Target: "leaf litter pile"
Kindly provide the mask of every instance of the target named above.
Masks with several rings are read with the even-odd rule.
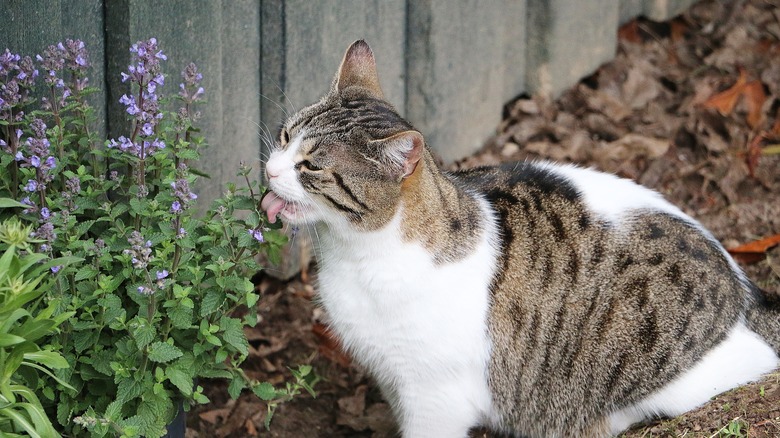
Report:
[[[455,164],[453,169],[518,160],[546,159],[578,163],[629,178],[661,192],[666,198],[703,223],[728,248],[750,276],[766,293],[780,297],[780,0],[705,0],[670,22],[659,23],[638,19],[620,28],[618,56],[553,101],[536,96],[518,98],[505,107],[505,118],[482,151]],[[188,416],[187,437],[391,437],[397,434],[388,407],[369,378],[342,353],[324,325],[324,314],[312,302],[316,291],[306,272],[285,283],[264,275],[257,283],[263,297],[258,306],[263,320],[247,333],[252,349],[243,369],[250,377],[280,385],[292,378],[288,367],[311,363],[320,379],[315,388],[317,399],[305,393],[277,408],[269,431],[263,427],[267,406],[249,394],[231,401],[224,384],[202,381],[211,403],[194,409]],[[780,369],[761,381],[720,395],[699,409],[674,419],[660,420],[624,433],[624,437],[780,437]],[[473,436],[492,437],[485,431],[474,431]]]

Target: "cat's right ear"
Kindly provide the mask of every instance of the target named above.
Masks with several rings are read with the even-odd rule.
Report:
[[[424,140],[422,134],[414,130],[403,131],[386,138],[371,141],[371,143],[377,146],[383,159],[382,160],[387,166],[390,174],[397,178],[399,181],[408,177],[414,173],[418,163],[422,157],[424,149]]]
[[[358,86],[368,90],[376,98],[383,98],[383,94],[381,89],[379,83],[375,60],[372,51],[367,43],[363,40],[357,40],[347,49],[334,82],[334,90],[339,91],[351,86]]]

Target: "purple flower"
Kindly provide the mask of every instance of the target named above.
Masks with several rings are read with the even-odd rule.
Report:
[[[252,237],[260,243],[264,243],[264,237],[260,229],[249,229],[248,232]]]
[[[40,210],[41,217],[44,221],[48,220],[51,216],[50,211],[48,208],[44,207]]]
[[[164,269],[163,271],[158,271],[156,272],[156,276],[157,280],[161,280],[168,277],[169,273],[168,271]]]
[[[32,167],[36,168],[40,167],[41,162],[40,157],[34,155],[30,158],[29,162]]]
[[[52,273],[58,273],[62,267],[61,265],[56,265],[58,266],[53,266],[50,268]]]
[[[24,188],[25,191],[30,192],[34,192],[38,189],[38,185],[37,181],[31,179],[29,180],[28,180],[27,184]]]
[[[186,103],[190,104],[201,99],[204,93],[204,89],[200,85],[203,76],[197,70],[197,66],[193,63],[189,63],[182,72],[181,76],[183,77],[184,82],[179,85],[180,90],[179,94]]]
[[[37,205],[29,198],[31,197],[24,197],[20,202],[25,205],[26,205],[30,207],[25,209],[23,211],[24,214],[29,214],[29,213],[37,211]]]
[[[181,204],[178,200],[173,202],[171,208],[171,212],[178,214],[182,212],[182,208]]]
[[[146,286],[138,286],[137,291],[139,294],[144,295],[150,295],[154,294],[154,290]]]
[[[133,231],[128,239],[128,243],[130,243],[131,247],[123,251],[123,254],[130,255],[133,267],[137,269],[144,269],[152,259],[151,241],[145,241],[142,235],[137,231]]]
[[[183,227],[180,227],[176,236],[176,237],[180,239],[186,237],[188,233],[187,232]]]

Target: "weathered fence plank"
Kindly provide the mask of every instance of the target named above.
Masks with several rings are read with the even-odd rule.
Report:
[[[84,41],[90,57],[90,66],[88,73],[91,81],[90,85],[99,87],[101,91],[89,97],[89,102],[95,107],[98,124],[96,130],[99,135],[105,135],[106,125],[105,94],[103,80],[105,73],[105,67],[103,61],[105,56],[103,11],[102,0],[4,0],[0,10],[0,52],[7,48],[13,52],[34,57],[48,47],[69,38]]]
[[[408,2],[406,112],[407,118],[421,130],[429,143],[447,163],[468,155],[478,149],[492,133],[500,120],[503,103],[524,90],[525,52],[526,2],[509,0],[484,2],[476,0],[461,1],[457,4],[444,0],[429,0]]]
[[[405,0],[329,0],[314,2],[306,0],[264,0],[262,16],[262,118],[271,134],[275,136],[279,125],[286,113],[314,102],[327,91],[347,47],[356,39],[365,39],[376,52],[381,84],[386,96],[399,110],[403,111],[405,104],[404,82]]]
[[[189,62],[195,62],[202,74],[207,103],[202,109],[202,118],[199,123],[210,147],[204,151],[200,167],[211,176],[211,180],[202,180],[196,189],[206,203],[220,196],[226,181],[237,181],[236,174],[240,160],[257,166],[259,155],[259,141],[257,124],[260,120],[260,106],[258,93],[260,81],[259,3],[249,0],[197,1],[173,0],[162,2],[154,0],[113,0],[106,3],[106,15],[110,30],[107,79],[109,90],[108,110],[118,119],[111,119],[111,136],[117,136],[126,133],[127,125],[121,122],[123,108],[118,102],[119,97],[127,91],[127,84],[121,83],[120,72],[126,70],[129,60],[128,45],[154,36],[169,59],[165,62],[166,83],[161,92],[168,94],[177,93],[180,73]]]
[[[556,95],[565,88],[596,69],[600,65],[613,57],[617,46],[616,33],[618,26],[618,4],[613,0],[590,0],[586,8],[580,0],[531,0],[528,5],[528,26],[526,59],[527,63],[526,78],[530,91],[552,96]]]

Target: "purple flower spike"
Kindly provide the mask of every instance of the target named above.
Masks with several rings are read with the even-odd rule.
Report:
[[[36,191],[38,187],[38,183],[34,180],[28,180],[28,182],[26,186],[25,187],[25,191],[30,192],[34,192]]]
[[[249,229],[248,232],[252,237],[260,243],[264,243],[264,237],[261,231],[262,230],[253,229]]]

